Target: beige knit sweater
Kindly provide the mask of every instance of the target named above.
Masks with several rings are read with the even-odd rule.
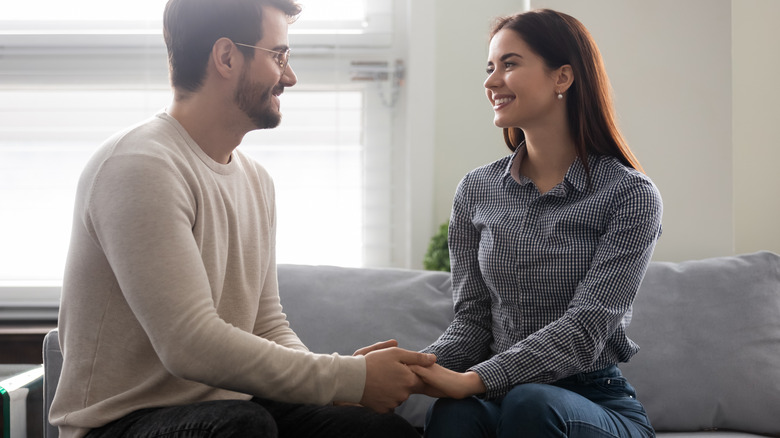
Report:
[[[62,292],[59,326],[64,359],[63,370],[50,415],[51,424],[59,426],[61,437],[81,437],[89,430],[139,409],[221,399],[248,399],[253,395],[282,401],[324,404],[334,400],[358,402],[365,386],[365,362],[364,358],[310,353],[289,326],[280,304],[275,264],[275,215],[273,181],[262,167],[236,150],[229,164],[221,165],[208,157],[175,119],[163,113],[108,140],[87,165],[78,185],[71,241]]]

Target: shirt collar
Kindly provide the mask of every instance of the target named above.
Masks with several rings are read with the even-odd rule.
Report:
[[[511,177],[511,169],[516,158],[518,158],[518,153],[521,149],[521,147],[524,151],[525,147],[524,141],[522,144],[517,147],[511,156],[505,169],[503,177]],[[522,160],[522,156],[518,159]]]
[[[569,185],[578,191],[583,192],[587,191],[588,185],[588,176],[585,165],[578,156],[572,164],[565,175],[564,180]],[[593,154],[588,154],[587,159],[589,167],[592,173],[594,166],[598,160],[597,156]]]
[[[520,164],[526,155],[526,146],[524,140],[520,145],[518,145],[508,161],[506,168],[505,168],[503,176],[504,184],[511,180],[513,181],[512,173],[512,169],[515,161],[518,161],[518,165]],[[519,175],[520,185],[525,185],[531,182],[531,180],[523,175]]]
[[[572,163],[564,177],[564,181],[568,187],[571,187],[580,192],[585,192],[588,187],[588,176],[584,164],[578,156]],[[511,170],[516,160],[522,161],[526,154],[526,146],[524,140],[515,150],[511,156],[505,168],[503,176],[504,184],[512,179]],[[588,166],[592,171],[599,157],[593,154],[588,154]],[[520,174],[520,185],[525,185],[532,182],[530,179]]]

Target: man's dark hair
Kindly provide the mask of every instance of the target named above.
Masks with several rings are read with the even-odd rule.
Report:
[[[171,82],[175,88],[196,92],[201,86],[205,77],[207,62],[215,42],[219,39],[225,37],[237,43],[255,45],[263,36],[262,22],[264,6],[274,7],[285,13],[292,21],[301,11],[300,6],[292,0],[168,0],[164,14],[163,31],[168,53]],[[255,55],[253,50],[239,46],[239,50],[250,59]]]

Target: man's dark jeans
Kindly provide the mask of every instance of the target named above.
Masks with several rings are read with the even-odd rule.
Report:
[[[367,438],[371,437],[402,438],[418,438],[419,434],[408,422],[394,414],[378,414],[365,408],[350,406],[320,406],[282,403],[256,398],[249,401],[232,400],[222,401],[212,401],[180,406],[139,410],[89,433],[86,438],[117,438],[121,437],[136,438],[146,437],[189,438],[222,437],[303,438]]]

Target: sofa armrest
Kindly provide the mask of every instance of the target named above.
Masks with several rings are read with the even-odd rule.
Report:
[[[62,353],[60,347],[58,335],[58,330],[54,329],[44,337],[43,346],[44,382],[43,387],[44,395],[44,411],[43,415],[44,433],[44,438],[54,438],[58,437],[58,429],[50,424],[48,418],[50,408],[59,380],[62,368]]]

